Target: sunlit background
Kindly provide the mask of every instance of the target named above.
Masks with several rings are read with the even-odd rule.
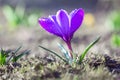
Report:
[[[60,9],[64,9],[68,11],[69,13],[73,10],[77,8],[83,8],[85,12],[84,20],[82,25],[80,29],[76,32],[72,41],[73,46],[75,53],[82,52],[82,51],[89,43],[93,41],[96,37],[101,36],[101,39],[99,43],[91,49],[91,52],[100,53],[104,54],[119,55],[120,51],[119,49],[120,47],[120,0],[0,0],[0,48],[9,49],[13,49],[21,45],[26,49],[30,49],[35,54],[42,52],[37,46],[42,45],[50,49],[54,50],[59,51],[57,44],[58,43],[66,44],[64,42],[55,36],[52,35],[43,30],[40,26],[37,20],[41,17],[47,17],[50,15],[55,15],[58,10]]]

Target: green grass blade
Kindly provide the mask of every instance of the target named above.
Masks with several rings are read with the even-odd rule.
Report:
[[[58,43],[58,45],[61,51],[64,55],[64,56],[68,62],[70,59],[70,55],[69,57],[68,52],[63,46],[63,45]]]
[[[9,62],[15,55],[22,47],[21,45],[20,47],[19,47],[13,52],[12,53],[12,54],[9,58],[6,63],[10,63]]]
[[[99,36],[96,40],[89,45],[88,46],[80,56],[79,58],[79,62],[77,63],[81,63],[87,53],[91,47],[97,43],[99,41],[100,37]]]
[[[6,64],[6,55],[4,51],[2,49],[0,52],[0,65],[2,65]]]
[[[14,57],[12,61],[15,62],[22,57],[22,56],[27,55],[30,53],[30,50],[26,50],[20,54],[19,55]]]
[[[21,46],[17,48],[14,52],[15,55],[22,47],[23,46]]]
[[[47,51],[52,53],[53,54],[58,57],[65,62],[67,62],[67,61],[55,52],[48,49],[44,47],[40,46],[39,47]]]

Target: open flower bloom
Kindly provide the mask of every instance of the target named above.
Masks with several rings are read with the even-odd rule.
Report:
[[[47,31],[55,35],[60,37],[65,41],[68,46],[68,47],[72,52],[71,44],[71,40],[76,30],[80,27],[83,20],[84,14],[84,13],[83,9],[79,8],[81,9],[77,9],[73,10],[69,15],[65,10],[62,9],[58,11],[56,15],[52,15],[47,18],[39,18],[39,23],[41,26],[42,27]]]

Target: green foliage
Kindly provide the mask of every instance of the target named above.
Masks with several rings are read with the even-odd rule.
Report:
[[[53,54],[65,62],[67,62],[67,61],[55,52],[46,48],[42,46],[38,46],[41,48],[52,53]]]
[[[3,7],[3,11],[4,15],[6,18],[9,24],[11,29],[13,29],[17,27],[18,25],[22,23],[24,15],[24,8],[17,7],[16,10],[11,7],[7,5]]]
[[[0,65],[2,65],[6,64],[6,55],[5,51],[2,50],[4,49],[1,49],[0,54]]]
[[[110,22],[111,22],[113,26],[113,30],[116,31],[120,31],[120,11],[114,11],[116,12],[112,12],[110,15]]]
[[[72,61],[71,57],[69,55],[68,51],[64,48],[62,44],[58,44],[58,46],[59,46],[61,51],[64,55],[64,56],[67,61],[67,62],[71,63]]]
[[[39,16],[37,15],[40,15],[36,13],[38,12],[34,13],[33,13],[28,16],[27,23],[32,26],[37,25],[35,24],[39,21],[37,21]]]
[[[99,41],[100,37],[99,37],[89,45],[88,44],[88,48],[87,46],[86,48],[82,54],[80,55],[78,63],[81,63],[83,60],[85,56],[89,50],[90,48],[91,50],[91,46],[92,47]]]
[[[15,62],[17,62],[22,56],[27,55],[30,53],[30,50],[26,50],[22,52],[19,54],[18,55],[18,51],[21,49],[21,45],[20,47],[15,50],[16,51],[11,51],[9,52],[5,51],[2,49],[1,48],[0,55],[0,65],[4,65],[9,63],[10,61]]]
[[[17,60],[19,60],[22,56],[27,55],[30,53],[30,50],[26,50],[22,52],[19,54],[16,53],[22,48],[21,46],[18,48],[13,52],[12,53],[11,57],[8,59],[11,60],[11,58],[13,62],[17,62]]]
[[[97,39],[90,44],[90,45],[88,45],[88,46],[80,56],[78,55],[72,59],[72,60],[71,57],[68,55],[68,51],[61,44],[59,44],[59,47],[60,47],[61,51],[64,54],[64,58],[61,57],[60,55],[58,55],[58,53],[55,52],[48,49],[42,46],[39,46],[41,48],[53,54],[65,62],[70,64],[73,64],[74,65],[74,62],[75,64],[80,64],[83,60],[88,51],[89,51],[89,49],[91,49],[91,47],[93,47],[99,41],[100,37],[98,37]],[[64,59],[65,58],[65,59]]]
[[[19,60],[22,56],[27,55],[30,53],[30,50],[26,50],[21,53],[21,54],[13,56],[12,62],[13,60],[13,62],[17,62],[17,60]]]
[[[28,14],[29,13],[25,12],[25,6],[23,5],[24,6],[17,5],[16,8],[14,8],[10,6],[7,5],[3,7],[3,11],[4,15],[8,22],[9,28],[9,29],[14,30],[19,27],[21,26],[19,25],[27,26],[25,27],[29,26],[33,26],[37,24],[37,21],[40,14],[37,14],[39,13],[35,11]]]
[[[117,47],[120,47],[120,35],[115,34],[113,35],[112,36],[111,40],[113,45]]]
[[[120,11],[113,11],[109,16],[109,20],[111,24],[110,26],[114,27],[113,28],[113,35],[111,37],[111,42],[114,47],[117,46],[115,47],[120,47],[120,34],[119,36],[120,28]]]

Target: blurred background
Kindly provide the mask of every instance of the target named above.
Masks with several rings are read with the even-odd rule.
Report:
[[[43,30],[40,26],[37,20],[41,17],[47,17],[50,15],[55,15],[58,10],[61,9],[65,9],[69,13],[73,10],[77,8],[83,8],[85,12],[84,20],[82,25],[80,29],[76,32],[72,41],[72,45],[76,53],[82,52],[89,43],[99,36],[101,36],[101,40],[100,41],[97,45],[92,48],[90,52],[96,53],[107,54],[116,55],[120,55],[120,6],[120,0],[0,0],[0,48],[6,49],[13,49],[21,45],[26,49],[30,49],[31,50],[33,54],[42,54],[46,53],[39,48],[38,49],[38,45],[41,45],[50,49],[55,50],[59,53],[59,47],[58,49],[57,43],[62,43],[65,47],[65,43],[61,40],[55,36],[52,35]]]

